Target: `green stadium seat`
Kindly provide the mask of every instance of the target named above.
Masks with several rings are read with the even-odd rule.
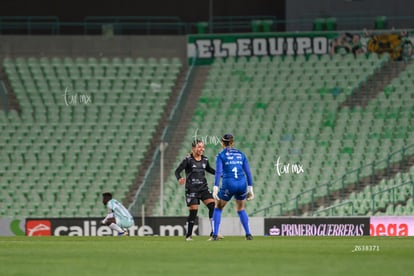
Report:
[[[386,29],[388,24],[388,20],[386,16],[377,16],[375,20],[375,29],[377,29],[381,30]]]

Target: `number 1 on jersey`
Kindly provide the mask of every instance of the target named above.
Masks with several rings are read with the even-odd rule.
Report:
[[[234,177],[237,179],[238,178],[237,173],[237,167],[234,167],[232,170],[233,173],[234,171]]]

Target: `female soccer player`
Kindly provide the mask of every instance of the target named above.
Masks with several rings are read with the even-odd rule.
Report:
[[[218,240],[218,235],[222,212],[223,209],[229,200],[234,196],[236,200],[236,209],[242,225],[246,234],[246,240],[252,240],[253,238],[250,232],[247,213],[245,211],[245,200],[251,200],[254,198],[252,177],[248,161],[244,153],[234,148],[233,147],[234,140],[232,134],[225,134],[222,138],[222,145],[224,149],[216,156],[216,168],[215,181],[213,189],[213,197],[216,199],[216,203],[213,216],[214,231],[213,232],[212,240]],[[219,187],[221,177],[222,179],[222,184],[220,188]]]
[[[189,215],[187,219],[187,227],[186,240],[191,242],[193,228],[200,203],[200,199],[209,208],[209,217],[211,222],[214,206],[214,200],[212,195],[208,188],[208,184],[205,175],[206,171],[214,175],[215,171],[210,165],[207,157],[203,155],[205,149],[203,141],[195,140],[192,144],[192,150],[191,154],[185,157],[175,171],[175,175],[180,185],[185,185],[186,202],[189,209]],[[185,169],[186,177],[187,178],[181,177],[181,172]]]

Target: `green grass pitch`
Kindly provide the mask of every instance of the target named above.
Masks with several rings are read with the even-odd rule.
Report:
[[[197,236],[190,242],[186,242],[183,237],[0,237],[0,275],[129,275],[256,275],[389,275],[411,275],[414,270],[414,237],[257,237],[252,241],[247,241],[242,237],[228,237],[216,242],[207,242],[207,237]]]

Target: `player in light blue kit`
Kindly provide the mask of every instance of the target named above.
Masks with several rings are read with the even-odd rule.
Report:
[[[216,157],[216,168],[215,181],[213,189],[213,196],[216,200],[216,203],[213,215],[214,231],[212,240],[218,240],[217,236],[219,231],[221,220],[222,210],[230,199],[234,196],[236,201],[236,209],[242,225],[246,234],[246,240],[252,240],[253,238],[250,232],[248,217],[245,211],[245,200],[251,200],[254,198],[252,177],[248,161],[244,153],[234,148],[233,147],[234,138],[232,134],[226,134],[221,138],[223,149]],[[220,179],[222,177],[222,184],[219,189]]]
[[[107,207],[108,213],[107,215],[101,223],[108,226],[113,230],[117,231],[119,236],[127,236],[128,232],[126,228],[129,228],[134,225],[134,221],[132,216],[126,208],[120,202],[113,198],[111,193],[106,192],[102,194],[102,200],[103,204]]]

